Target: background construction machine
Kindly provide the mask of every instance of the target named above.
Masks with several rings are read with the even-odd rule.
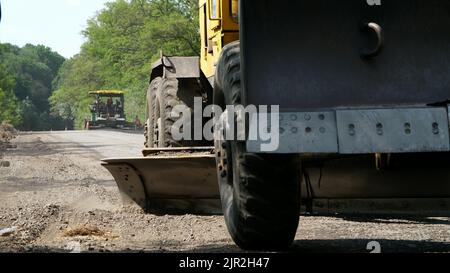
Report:
[[[297,230],[301,197],[342,198],[417,198],[450,196],[449,141],[450,53],[450,2],[436,0],[383,1],[379,6],[364,0],[335,1],[321,0],[276,1],[271,0],[200,0],[200,31],[202,38],[201,57],[163,57],[153,67],[147,99],[148,113],[144,158],[104,160],[104,164],[113,174],[123,195],[146,208],[181,208],[187,211],[212,209],[216,198],[220,196],[223,211],[230,234],[240,247],[248,249],[279,249],[290,245]],[[227,105],[279,105],[280,144],[277,150],[268,153],[261,150],[262,140],[225,141],[216,138],[215,147],[185,147],[186,143],[174,140],[170,130],[176,120],[170,113],[176,104],[191,107],[195,96],[202,97],[203,107],[213,103],[223,108]]]
[[[100,90],[98,91],[92,91],[88,93],[94,98],[94,102],[90,106],[91,118],[86,125],[86,129],[91,130],[95,129],[112,128],[118,128],[123,129],[131,126],[127,123],[124,108],[125,99],[124,96],[124,92],[115,90]]]

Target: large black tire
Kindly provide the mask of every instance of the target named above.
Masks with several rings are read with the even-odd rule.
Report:
[[[300,211],[300,187],[301,171],[299,157],[294,155],[258,154],[247,152],[245,142],[216,140],[218,176],[223,210],[228,229],[235,243],[241,248],[251,250],[281,250],[287,248],[292,244],[298,227]],[[242,96],[240,76],[240,42],[234,42],[224,48],[218,65],[215,83],[214,97],[215,103],[222,106],[229,105],[240,105]]]
[[[181,147],[186,145],[184,140],[177,140],[173,137],[172,132],[174,125],[179,119],[188,118],[183,116],[177,117],[173,117],[172,114],[173,109],[177,106],[189,107],[179,98],[179,81],[174,78],[165,78],[162,79],[157,93],[155,106],[156,110],[153,119],[158,136],[157,147],[163,148],[168,147]]]
[[[145,145],[146,148],[153,148],[158,146],[155,139],[155,132],[156,126],[155,122],[156,110],[156,106],[157,98],[156,100],[157,93],[161,84],[162,77],[158,77],[153,79],[150,84],[147,93],[147,109],[146,116],[147,118],[144,129]]]

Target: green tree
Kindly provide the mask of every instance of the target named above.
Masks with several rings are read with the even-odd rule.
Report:
[[[50,98],[50,102],[52,106],[52,113],[63,118],[65,120],[71,122],[75,121],[75,127],[82,128],[85,119],[89,118],[90,114],[88,106],[92,102],[88,95],[88,91],[101,89],[104,84],[104,82],[99,74],[100,69],[98,63],[91,61],[83,55],[80,55],[65,62],[61,68],[57,77],[54,82],[56,89]]]
[[[126,112],[129,117],[139,116],[142,120],[145,115],[145,97],[152,63],[159,57],[161,49],[166,55],[191,56],[198,56],[200,49],[200,39],[198,29],[198,5],[197,0],[119,0],[105,4],[105,8],[94,18],[88,21],[87,27],[83,32],[87,42],[82,46],[81,53],[65,63],[61,69],[55,81],[56,90],[50,100],[53,112],[75,119],[76,127],[80,128],[89,114],[89,105],[92,100],[86,96],[89,91],[101,89],[117,89],[124,90],[126,95]]]
[[[52,83],[65,59],[57,53],[52,51],[50,48],[40,45],[36,46],[28,44],[21,48],[8,44],[0,44],[0,62],[2,66],[0,70],[0,82],[2,82],[3,100],[3,104],[9,106],[2,111],[6,113],[6,109],[14,109],[14,111],[10,110],[8,115],[14,114],[16,118],[11,118],[17,127],[23,130],[38,130],[61,129],[61,124],[56,117],[50,115],[50,106],[48,100],[52,93],[53,87]],[[5,82],[9,82],[6,88]]]
[[[14,78],[8,74],[4,66],[0,62],[0,125],[3,121],[10,123],[15,126],[19,125],[21,121],[21,111],[16,98],[13,91],[15,84]]]

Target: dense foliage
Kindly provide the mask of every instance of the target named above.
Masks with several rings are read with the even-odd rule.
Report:
[[[51,114],[48,100],[52,93],[53,87],[52,83],[65,59],[55,52],[44,46],[40,46],[26,45],[21,48],[8,44],[0,44],[0,122],[9,122],[23,130],[39,130],[62,129],[68,124],[70,125],[70,121],[66,121],[55,115]]]
[[[161,49],[166,55],[194,56],[199,55],[200,45],[198,29],[198,0],[117,0],[108,4],[95,18],[89,20],[88,25],[83,33],[86,39],[80,53],[63,64],[55,80],[55,91],[50,99],[53,112],[67,120],[74,119],[76,127],[80,128],[85,118],[89,118],[89,110],[88,105],[93,101],[87,94],[90,90],[111,89],[118,89],[126,91],[126,112],[129,120],[138,115],[142,120],[145,115],[145,97],[152,63],[159,57]]]
[[[68,60],[44,46],[27,45],[22,48],[7,44],[0,45],[0,121],[9,121],[22,130],[55,130],[74,127],[81,128],[85,119],[90,118],[89,105],[93,99],[88,96],[88,92],[93,90],[112,89],[124,90],[126,94],[126,111],[129,121],[138,115],[142,121],[145,116],[145,99],[152,63],[162,54],[184,56],[198,56],[200,49],[200,39],[198,31],[198,0],[116,0],[106,4],[103,10],[99,11],[96,16],[89,20],[83,34],[86,40],[79,54]]]

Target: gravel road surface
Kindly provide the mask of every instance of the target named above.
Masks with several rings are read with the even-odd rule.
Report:
[[[8,168],[0,168],[0,252],[166,252],[180,251],[201,252],[232,252],[239,251],[230,240],[222,216],[158,216],[147,214],[136,208],[123,207],[114,181],[109,173],[100,166],[100,159],[111,157],[128,157],[139,156],[143,140],[142,135],[123,132],[103,131],[22,133],[14,142],[18,145],[17,149],[7,151],[4,156],[12,165]],[[450,217],[359,215],[334,215],[330,216],[303,216],[292,251],[297,252],[359,252],[366,253],[369,242],[375,241],[380,244],[382,252],[450,252]]]

